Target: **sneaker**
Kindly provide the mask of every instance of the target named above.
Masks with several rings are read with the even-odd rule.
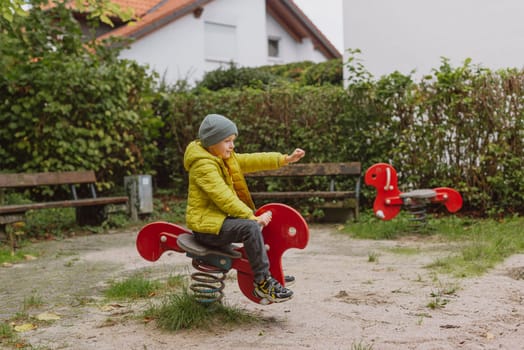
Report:
[[[293,285],[295,281],[295,277],[290,275],[286,275],[285,274],[284,279],[286,286],[291,285]]]
[[[254,295],[262,299],[266,299],[267,301],[277,303],[286,301],[292,298],[294,292],[284,287],[276,280],[272,277],[268,277],[260,283],[254,283],[255,287],[254,292],[253,290]]]

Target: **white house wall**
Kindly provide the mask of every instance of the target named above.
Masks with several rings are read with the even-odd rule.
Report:
[[[299,43],[293,40],[289,34],[270,16],[266,14],[265,0],[215,0],[206,4],[200,18],[195,18],[193,14],[189,14],[143,37],[131,44],[129,49],[123,50],[120,57],[135,60],[142,64],[147,64],[169,83],[173,83],[179,80],[186,80],[190,83],[200,80],[206,71],[210,71],[233,62],[240,66],[256,67],[269,64],[294,62],[307,60],[315,62],[321,62],[326,60],[322,53],[314,49],[310,39],[306,39]],[[280,55],[277,59],[268,59],[268,35],[281,38]],[[206,37],[218,40],[227,40],[224,44],[212,41],[206,46]],[[220,51],[222,46],[224,50],[221,55]]]
[[[202,17],[204,21],[234,25],[237,29],[237,58],[234,62],[240,66],[255,66],[264,65],[267,54],[267,49],[264,19],[265,15],[265,0],[214,0],[204,7],[205,9]],[[206,70],[218,68],[219,65],[210,63],[208,58]]]
[[[295,41],[282,27],[274,18],[269,15],[266,16],[267,37],[275,38],[279,40],[279,57],[268,57],[267,52],[267,43],[266,46],[266,51],[265,56],[267,60],[265,64],[285,64],[293,62],[302,61],[322,62],[326,60],[322,53],[317,50],[315,50],[312,41],[308,38],[304,39],[300,42]]]
[[[120,56],[123,58],[132,59],[140,63],[149,65],[151,69],[156,71],[168,81],[172,82],[183,79],[191,80],[200,75],[202,70],[203,46],[194,43],[202,43],[204,39],[203,34],[203,26],[199,24],[202,20],[196,19],[191,15],[188,15],[152,33],[133,43],[129,49],[123,50]],[[180,35],[180,33],[188,33],[188,35]]]
[[[408,75],[412,70],[416,70],[414,77],[420,77],[439,68],[442,56],[448,58],[454,66],[461,65],[466,58],[471,58],[473,63],[492,69],[512,67],[522,68],[524,64],[524,22],[522,18],[524,11],[524,1],[518,0],[343,0],[344,24],[344,49],[362,49],[361,58],[366,69],[377,77],[397,71]],[[347,61],[348,53],[344,51],[344,61]]]
[[[147,64],[169,82],[173,83],[181,79],[185,79],[191,82],[201,79],[205,71],[216,69],[222,64],[228,64],[232,61],[241,66],[257,66],[266,64],[267,48],[264,19],[265,15],[265,0],[216,0],[205,5],[204,10],[200,18],[195,18],[191,13],[161,28],[133,43],[130,47],[121,53],[122,58],[133,59],[143,64]],[[224,25],[236,28],[236,55],[229,57],[206,57],[205,38],[206,22],[219,25]]]

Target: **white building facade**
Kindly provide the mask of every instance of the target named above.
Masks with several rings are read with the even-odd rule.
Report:
[[[134,60],[149,67],[157,72],[170,84],[179,80],[186,80],[192,83],[199,80],[207,72],[232,63],[240,67],[249,67],[305,61],[321,62],[342,56],[290,0],[214,0],[212,1],[187,1],[186,12],[180,9],[178,15],[174,12],[172,21],[164,20],[161,24],[149,23],[140,21],[135,24],[149,29],[135,29],[131,26],[123,27],[105,34],[126,36],[134,38],[130,46],[121,52],[121,57]]]
[[[524,1],[520,0],[394,0],[343,0],[344,26],[344,49],[360,49],[362,62],[369,72],[378,77],[398,71],[406,75],[415,70],[414,78],[419,78],[439,68],[442,57],[446,57],[454,67],[462,65],[467,58],[471,58],[473,63],[495,70],[502,68],[524,68],[524,22],[522,18],[524,11]],[[348,53],[344,52],[344,61],[347,61]]]

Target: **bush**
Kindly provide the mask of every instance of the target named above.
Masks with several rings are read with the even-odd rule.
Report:
[[[239,89],[246,88],[254,88],[265,89],[273,87],[285,85],[291,83],[296,83],[302,86],[320,86],[325,84],[329,84],[341,86],[343,78],[342,70],[343,66],[341,60],[337,59],[315,64],[309,61],[279,65],[264,66],[255,68],[245,67],[238,68],[235,64],[231,63],[228,68],[221,68],[206,73],[201,81],[197,84],[197,88],[203,88],[215,91],[227,88]]]
[[[82,31],[64,4],[59,4],[52,10],[45,12],[38,6],[34,6],[27,17],[16,17],[12,24],[13,32],[0,31],[0,94],[3,98],[0,107],[0,156],[2,160],[2,170],[13,172],[25,172],[94,169],[98,178],[109,188],[114,185],[114,179],[122,179],[124,175],[148,170],[148,159],[155,158],[154,135],[161,121],[153,115],[148,101],[152,93],[154,78],[147,73],[146,68],[129,61],[116,59],[117,52],[108,51],[98,43],[82,43]]]
[[[183,197],[186,192],[186,175],[183,166],[183,155],[186,145],[195,138],[202,118],[209,113],[221,113],[233,119],[240,128],[236,146],[238,152],[273,151],[291,152],[294,147],[302,147],[308,152],[304,161],[313,162],[342,161],[361,161],[364,169],[378,162],[391,162],[399,172],[399,184],[402,190],[448,186],[460,191],[465,201],[464,210],[491,215],[524,211],[523,150],[523,112],[517,101],[523,100],[524,71],[504,70],[495,72],[473,66],[467,60],[463,66],[454,68],[444,59],[441,67],[419,83],[414,82],[411,77],[395,72],[375,81],[358,61],[349,61],[354,65],[348,89],[327,84],[317,87],[289,84],[263,89],[247,88],[212,91],[200,89],[169,94],[169,103],[164,106],[165,133],[159,141],[164,147],[166,161],[158,172],[170,172],[164,175]],[[373,189],[363,186],[363,205],[371,205],[375,195]],[[275,184],[275,190],[300,184],[293,183]]]
[[[216,70],[205,73],[204,77],[197,85],[198,88],[205,88],[214,91],[220,90],[226,88],[231,88],[238,89],[246,87],[258,88],[262,88],[276,83],[280,78],[270,72],[254,68],[243,67],[239,68],[234,64],[232,62],[228,68],[220,68]]]

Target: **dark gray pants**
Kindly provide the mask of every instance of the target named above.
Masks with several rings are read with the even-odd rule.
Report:
[[[196,240],[205,245],[216,247],[225,246],[234,243],[243,243],[244,248],[252,270],[254,274],[254,281],[259,282],[266,278],[269,274],[269,262],[263,239],[261,226],[254,220],[231,218],[227,218],[224,222],[218,235],[195,232],[193,233]]]

